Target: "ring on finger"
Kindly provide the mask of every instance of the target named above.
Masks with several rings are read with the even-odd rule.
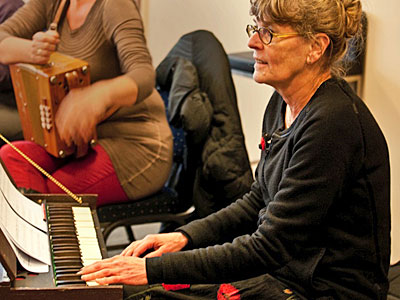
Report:
[[[42,49],[38,49],[37,51],[37,55],[40,55],[42,51]]]

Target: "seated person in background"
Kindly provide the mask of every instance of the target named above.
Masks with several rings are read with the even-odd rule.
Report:
[[[0,133],[4,135],[9,140],[15,140],[22,139],[23,137],[19,116],[15,99],[8,66],[0,63]],[[0,0],[0,24],[6,20],[25,3],[21,0]],[[5,143],[0,139],[0,146]]]
[[[60,137],[67,145],[88,143],[96,127],[98,142],[84,157],[77,159],[73,156],[63,159],[51,157],[41,146],[29,141],[18,141],[13,144],[74,193],[91,193],[98,194],[98,206],[110,203],[139,199],[155,192],[163,186],[168,177],[172,161],[172,135],[167,120],[163,101],[155,88],[155,73],[145,41],[141,17],[134,0],[88,0],[84,1],[70,0],[66,12],[58,25],[58,32],[51,30],[44,32],[40,29],[49,28],[60,1],[46,0],[30,0],[0,27],[0,59],[2,63],[8,64],[20,62],[40,64],[47,63],[50,55],[55,51],[87,61],[91,69],[91,85],[84,88],[72,89],[62,101],[56,114],[55,121]],[[0,155],[9,172],[19,188],[42,193],[63,193],[60,189],[40,173],[7,144],[0,149]]]
[[[261,158],[256,172],[256,179],[249,193],[229,206],[207,217],[194,221],[172,233],[150,235],[139,241],[135,241],[119,255],[84,267],[80,272],[84,280],[97,280],[100,284],[125,283],[126,298],[136,299],[173,299],[243,299],[385,299],[388,288],[387,276],[390,254],[390,181],[388,151],[384,136],[365,104],[341,77],[338,62],[345,53],[348,39],[360,33],[361,0],[250,0],[254,24],[247,27],[249,37],[248,46],[254,51],[255,67],[253,77],[256,82],[271,85],[276,91],[271,97],[264,115]]]

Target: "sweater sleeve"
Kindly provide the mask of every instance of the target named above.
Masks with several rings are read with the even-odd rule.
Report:
[[[54,5],[55,1],[43,0],[30,0],[17,11],[8,19],[4,23],[0,25],[0,42],[7,37],[12,36],[28,39],[32,39],[33,34],[40,31],[45,30],[50,23],[48,15]]]
[[[345,109],[337,109],[330,107],[327,111],[323,108],[308,112],[293,138],[290,151],[291,155],[287,168],[281,172],[281,177],[269,205],[261,211],[261,223],[253,233],[239,236],[232,241],[194,250],[165,254],[161,257],[146,260],[149,282],[184,283],[229,282],[274,272],[286,266],[296,265],[296,276],[307,276],[323,246],[323,242],[326,238],[323,225],[334,200],[343,196],[346,178],[353,176],[352,171],[360,167],[353,165],[362,162],[362,144],[359,127],[355,113],[349,102]],[[211,220],[222,213],[210,217],[209,225],[203,227],[203,233],[198,229],[191,231],[191,226],[186,230],[194,241],[194,246],[203,245],[200,241],[205,241],[204,235],[213,235],[212,225],[216,222],[218,229],[224,220]],[[226,208],[231,214],[237,205]],[[335,234],[334,229],[328,234]],[[225,231],[217,231],[218,235]],[[208,240],[209,244],[215,240]],[[157,270],[157,275],[152,270]]]
[[[171,276],[173,272],[170,274],[167,260],[173,263],[179,261],[185,265],[192,261],[193,257],[196,257],[198,252],[207,251],[215,248],[207,246],[218,244],[229,243],[237,236],[249,234],[255,231],[257,227],[258,212],[264,206],[257,182],[252,185],[250,192],[229,206],[221,210],[202,219],[194,221],[177,229],[182,232],[190,239],[190,248],[207,248],[205,249],[179,252],[170,256],[170,254],[164,255],[160,258],[152,258],[146,259],[147,274],[149,283],[164,282],[169,278],[174,282]],[[202,277],[201,282],[206,282],[207,278],[207,272],[199,271],[204,261],[198,260],[198,268],[192,269],[193,265],[187,265],[187,272],[191,274],[195,277],[199,280],[198,276]]]
[[[192,248],[199,248],[231,241],[237,236],[253,232],[257,228],[256,225],[259,211],[264,205],[257,181],[251,186],[251,191],[238,200],[227,207],[216,212],[202,219],[193,221],[177,229],[190,237],[191,245]]]
[[[155,84],[155,72],[152,64],[152,60],[146,42],[142,20],[137,7],[132,0],[107,0],[105,3],[103,18],[104,30],[108,39],[112,41],[116,46],[117,52],[121,67],[122,72],[135,81],[138,86],[138,94],[137,103],[148,97],[153,91]]]

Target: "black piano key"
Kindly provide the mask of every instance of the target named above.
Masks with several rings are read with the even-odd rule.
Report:
[[[60,220],[57,220],[57,221],[53,223],[49,223],[49,228],[53,228],[65,226],[66,227],[75,227],[74,223],[73,222],[69,222],[68,220],[64,222],[60,222]]]
[[[73,250],[80,251],[80,249],[78,245],[76,244],[66,244],[62,245],[54,245],[52,246],[53,252],[67,250]]]
[[[67,244],[69,245],[74,244],[79,244],[77,239],[75,238],[69,238],[59,239],[51,237],[49,238],[51,238],[51,242],[56,245],[60,245]]]
[[[71,206],[52,206],[48,207],[49,209],[49,211],[72,211],[72,210]]]
[[[53,251],[56,251],[66,249],[80,249],[78,243],[70,243],[66,242],[68,243],[61,243],[53,244],[52,247]]]
[[[61,243],[63,242],[57,242],[59,243],[52,244],[52,247],[53,251],[57,251],[65,249],[80,249],[79,247],[79,243],[77,242],[67,242]]]
[[[77,230],[76,229],[75,226],[74,227],[72,223],[71,225],[65,226],[66,225],[56,226],[49,227],[49,232],[55,232],[64,231],[68,232]]]
[[[82,268],[83,266],[81,262],[70,260],[65,260],[67,261],[62,261],[54,262],[54,266],[55,264],[56,268],[58,267],[65,267],[78,268]]]
[[[71,206],[48,206],[48,209],[51,211],[72,211],[72,210]]]
[[[79,272],[80,270],[80,268],[69,268],[71,269],[66,269],[62,270],[56,269],[55,271],[56,275],[69,274],[75,274]]]
[[[66,218],[62,218],[56,219],[58,218],[51,218],[50,216],[49,221],[51,222],[52,226],[61,224],[70,225],[74,223],[75,222],[71,219]]]
[[[66,232],[75,232],[75,227],[73,226],[68,226],[70,227],[65,226],[61,226],[59,227],[55,227],[49,228],[51,229],[49,231],[53,234],[61,233]]]
[[[71,215],[72,213],[72,212],[70,209],[69,211],[64,209],[49,209],[48,212],[48,214],[53,215],[62,214],[67,215]]]
[[[66,215],[62,214],[64,215],[49,215],[49,219],[55,222],[58,221],[65,220],[63,221],[69,222],[73,221],[73,215]]]
[[[49,211],[53,213],[68,213],[72,214],[72,209],[70,208],[53,208],[55,207],[49,209]]]
[[[68,250],[59,250],[61,251],[54,252],[54,257],[60,258],[65,257],[80,257],[81,253],[80,251]]]
[[[74,262],[81,263],[81,257],[78,255],[74,256],[60,257],[55,256],[53,260],[54,260],[55,263],[70,262]]]
[[[62,248],[58,247],[59,248],[55,247],[57,248],[52,248],[52,252],[53,252],[55,257],[57,257],[57,252],[60,251],[74,251],[78,253],[80,253],[80,248],[78,247],[60,247]],[[62,256],[63,255],[59,256],[62,257]]]
[[[57,261],[59,262],[54,262],[54,266],[60,270],[74,269],[78,268],[82,268],[83,266],[81,262],[79,261]],[[62,268],[64,269],[61,269]]]
[[[49,230],[50,230],[63,227],[75,228],[75,225],[72,223],[65,223],[65,222],[63,223],[61,222],[56,224],[52,223],[49,223],[49,227],[48,225]]]
[[[73,214],[72,211],[68,212],[51,212],[50,210],[49,215],[52,217],[58,218],[62,217],[70,219],[73,218]]]
[[[76,285],[81,285],[86,286],[86,282],[82,280],[57,280],[56,282],[57,284],[55,285],[59,286]]]
[[[76,273],[74,274],[65,274],[57,276],[56,277],[57,283],[60,280],[81,280],[81,276],[76,274]]]
[[[56,255],[58,254],[54,255],[53,259],[55,263],[68,262],[81,262],[81,258],[79,254],[78,255],[70,256],[58,256]]]
[[[60,271],[75,270],[79,270],[84,266],[82,265],[80,266],[56,266],[55,269],[56,271]]]
[[[53,235],[52,234],[51,238],[54,242],[54,240],[58,240],[71,239],[69,238],[73,239],[76,239],[76,235],[72,233],[61,233]]]
[[[70,209],[49,209],[49,213],[56,214],[67,214],[72,215],[72,210]]]
[[[65,262],[67,263],[67,262],[71,263],[73,262],[77,263],[81,263],[81,257],[79,256],[71,256],[67,257],[54,257],[53,260],[56,264],[61,264]]]

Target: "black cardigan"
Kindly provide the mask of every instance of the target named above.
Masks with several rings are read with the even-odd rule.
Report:
[[[247,195],[228,207],[203,219],[195,221],[181,228],[190,238],[191,245],[195,250],[183,251],[145,260],[149,282],[182,283],[207,283],[230,282],[269,273],[284,282],[308,299],[385,299],[388,287],[387,276],[390,254],[390,177],[388,151],[384,137],[370,112],[365,105],[352,91],[345,81],[330,79],[320,87],[289,129],[283,130],[283,113],[286,104],[276,92],[272,97],[265,113],[263,132],[266,139],[266,146],[257,169],[256,181]]]

